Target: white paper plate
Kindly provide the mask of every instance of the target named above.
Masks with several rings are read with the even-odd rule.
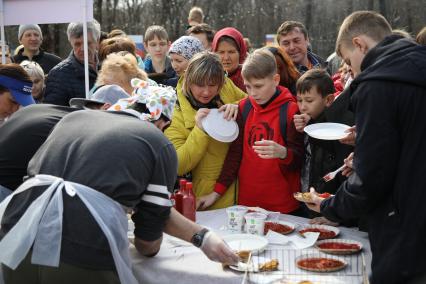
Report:
[[[223,112],[219,113],[217,109],[210,109],[209,113],[201,122],[205,131],[213,138],[221,142],[231,142],[235,140],[238,136],[239,132],[238,124],[233,120],[229,121],[223,118]]]
[[[232,234],[223,236],[223,240],[227,243],[230,248],[235,251],[250,251],[254,255],[260,253],[264,251],[268,244],[268,240],[264,237],[256,235],[248,234]]]
[[[257,256],[255,256],[251,258],[251,263],[249,264],[239,262],[238,266],[230,265],[229,268],[237,271],[244,272],[247,270],[249,272],[258,272],[259,270],[259,265],[264,263],[267,262],[271,261],[271,259],[263,257]]]
[[[338,236],[340,232],[340,230],[336,227],[325,225],[307,225],[300,229],[299,232],[305,229],[315,228],[322,229],[323,229],[334,232],[336,234],[331,238],[334,238]],[[319,240],[327,239],[331,239],[330,237],[324,238],[320,235],[318,239]]]
[[[314,123],[316,124],[312,124],[305,127],[304,130],[308,135],[314,138],[324,140],[336,140],[341,139],[347,136],[349,133],[344,132],[351,127],[349,126],[344,124],[334,123]]]

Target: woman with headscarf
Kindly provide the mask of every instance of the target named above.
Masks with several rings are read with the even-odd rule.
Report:
[[[204,48],[201,42],[198,38],[191,36],[183,36],[178,39],[171,44],[169,51],[169,55],[171,62],[172,67],[176,73],[176,75],[174,78],[168,79],[166,84],[175,88],[179,79],[184,73],[188,65],[190,60],[195,54],[204,50]]]
[[[235,28],[227,27],[217,32],[213,40],[212,46],[212,50],[220,56],[223,67],[227,73],[229,77],[237,87],[246,92],[246,89],[241,75],[241,71],[242,65],[244,61],[247,56],[247,48],[242,34]]]

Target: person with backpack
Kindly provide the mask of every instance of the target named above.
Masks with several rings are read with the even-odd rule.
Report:
[[[277,66],[273,54],[267,50],[258,50],[247,57],[242,69],[242,74],[249,97],[239,102],[239,110],[237,121],[240,130],[238,138],[231,144],[220,175],[215,186],[214,192],[198,200],[202,207],[208,207],[226,192],[226,188],[238,177],[239,185],[238,204],[249,206],[258,206],[271,211],[278,211],[285,214],[304,215],[299,208],[299,203],[293,198],[293,193],[300,190],[300,175],[303,152],[303,136],[295,130],[293,116],[299,111],[294,98],[288,89],[279,86],[280,77],[277,73]]]

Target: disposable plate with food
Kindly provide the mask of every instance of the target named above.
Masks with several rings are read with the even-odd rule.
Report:
[[[318,240],[329,239],[335,238],[339,235],[340,231],[338,228],[330,226],[324,225],[308,225],[310,226],[305,226],[299,230],[299,234],[303,234],[307,232],[316,232],[320,233]]]
[[[342,255],[354,254],[360,252],[362,249],[362,243],[354,240],[344,239],[331,239],[327,240],[322,240],[317,242],[315,246],[321,251],[325,253],[333,254]]]
[[[268,244],[268,240],[264,237],[258,235],[246,234],[229,234],[231,235],[226,235],[222,237],[229,247],[234,251],[248,251],[255,255],[264,251]]]
[[[296,258],[296,266],[300,269],[317,272],[332,272],[344,269],[347,265],[347,262],[343,259],[334,256],[330,256],[319,254],[306,254],[308,255],[303,255]]]
[[[230,265],[229,267],[234,270],[242,272],[248,271],[249,272],[261,272],[274,271],[278,270],[279,263],[277,259],[271,259],[259,256],[254,256],[250,259],[250,263],[239,262],[238,265]]]
[[[290,233],[294,231],[296,226],[295,224],[289,222],[278,220],[280,221],[266,221],[264,227],[264,234],[266,235],[269,230],[285,235]]]
[[[293,195],[295,199],[301,202],[310,203],[312,202],[311,192],[297,192],[293,194]],[[333,196],[329,193],[325,192],[326,193],[314,193],[318,196],[322,198],[327,198]]]

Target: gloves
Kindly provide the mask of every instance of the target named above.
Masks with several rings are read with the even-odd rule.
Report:
[[[201,247],[200,248],[203,252],[210,260],[226,264],[234,265],[238,263],[238,257],[222,239],[218,235],[213,232],[208,231],[205,236]]]

